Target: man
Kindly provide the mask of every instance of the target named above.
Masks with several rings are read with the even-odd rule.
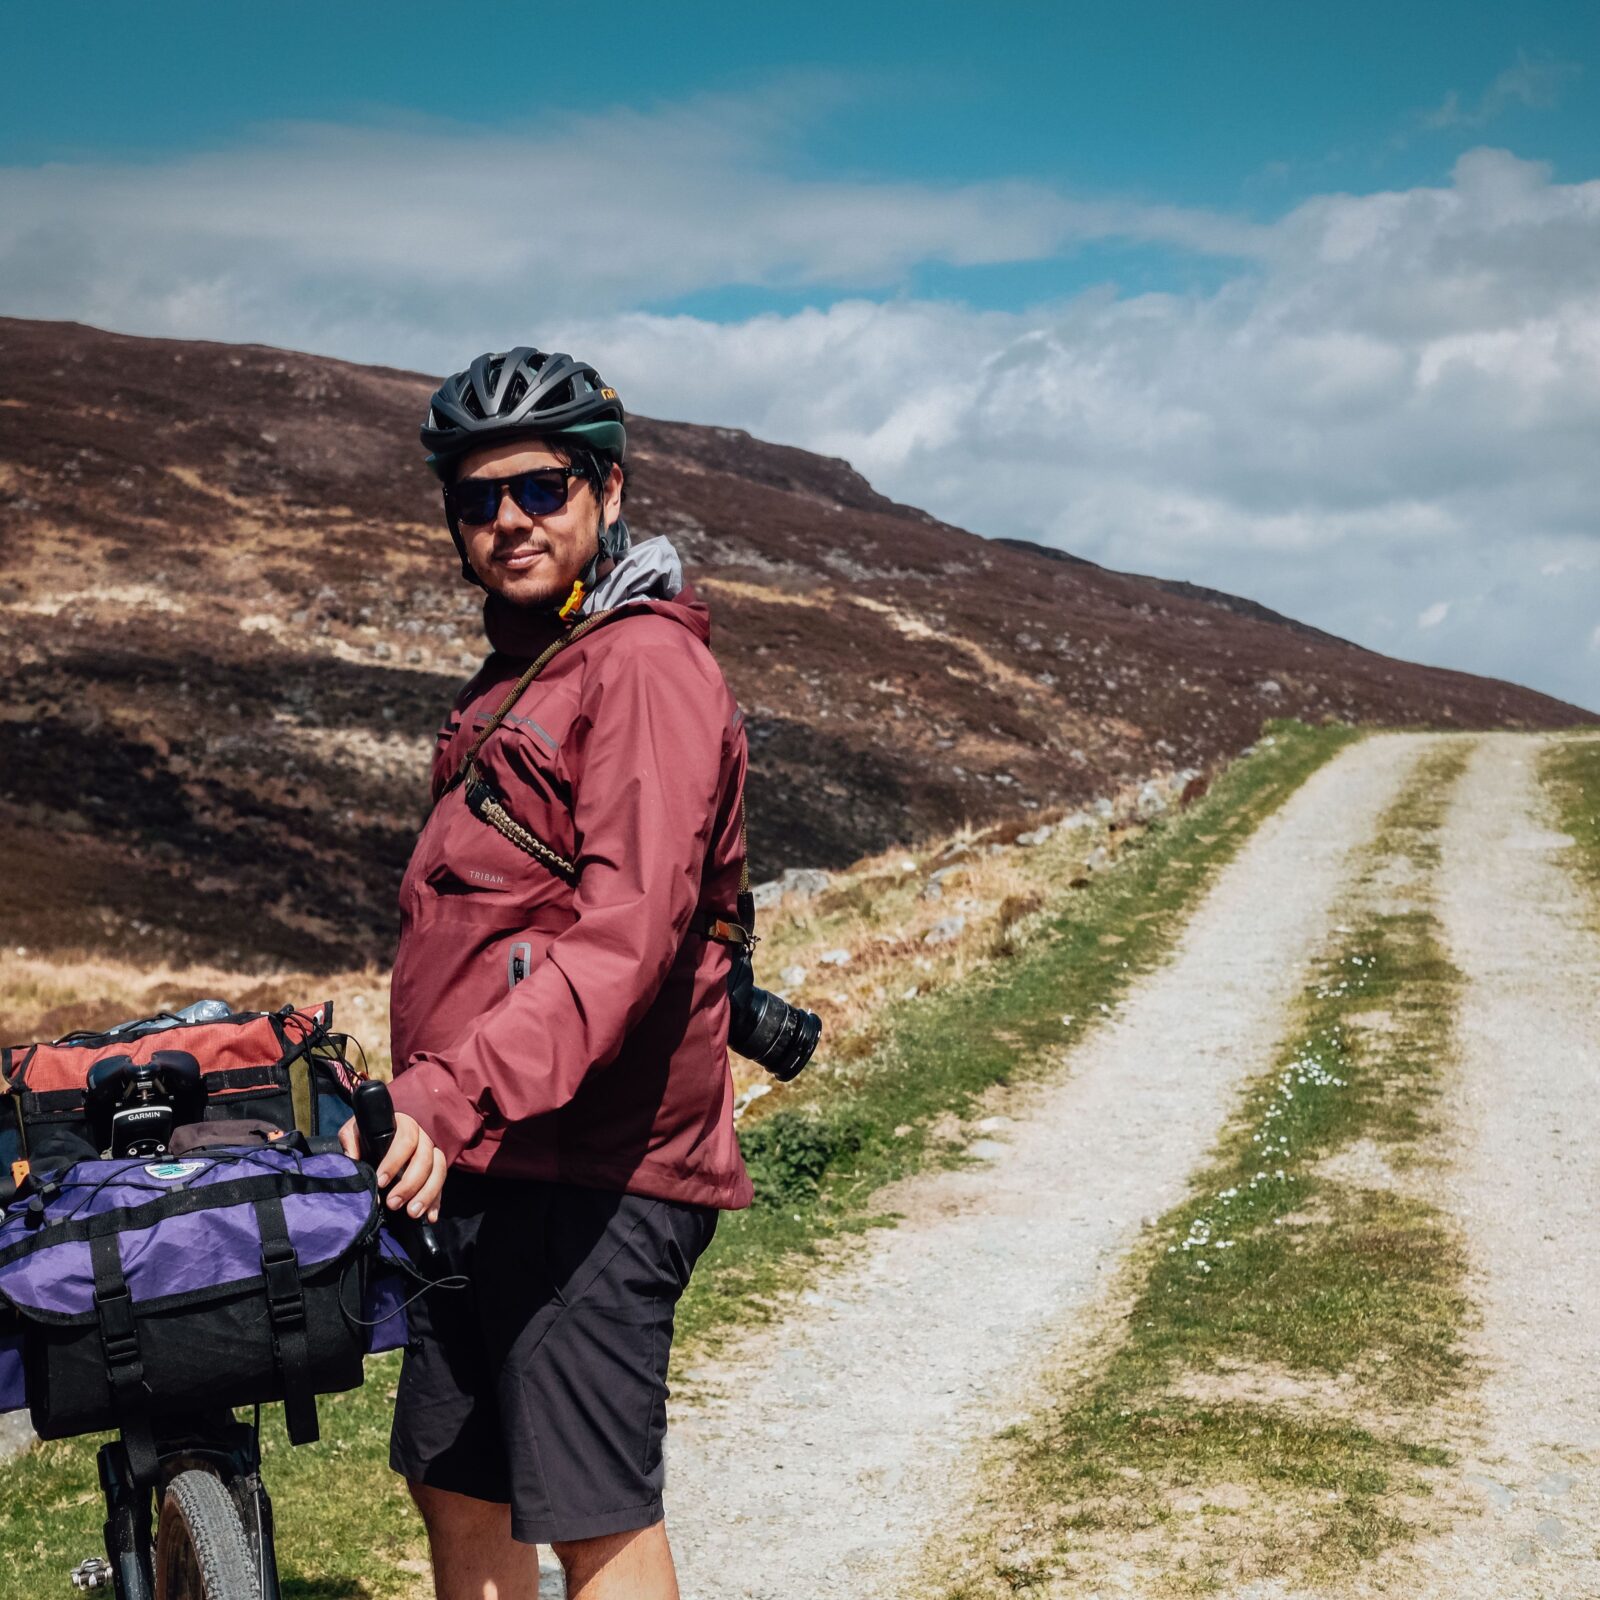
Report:
[[[493,652],[459,697],[441,732],[432,772],[434,803],[403,881],[391,1010],[400,1136],[387,1165],[404,1176],[393,1192],[417,1214],[432,1214],[471,1287],[428,1296],[400,1379],[391,1456],[425,1517],[440,1600],[531,1600],[538,1588],[535,1543],[553,1544],[574,1600],[667,1600],[678,1593],[662,1517],[665,1380],[675,1304],[723,1209],[746,1206],[752,1197],[733,1129],[726,981],[743,860],[741,800],[747,750],[739,714],[707,646],[708,618],[662,538],[632,549],[623,517],[625,422],[622,404],[588,364],[525,348],[480,358],[436,391],[423,429],[466,580],[486,589],[485,627]]]

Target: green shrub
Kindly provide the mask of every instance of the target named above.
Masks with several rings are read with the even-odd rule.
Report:
[[[829,1171],[843,1158],[856,1154],[864,1145],[868,1132],[865,1120],[843,1107],[830,1114],[785,1107],[740,1130],[741,1149],[755,1190],[757,1204],[789,1204],[814,1198]]]

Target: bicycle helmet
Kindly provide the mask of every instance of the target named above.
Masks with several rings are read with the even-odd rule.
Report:
[[[615,390],[606,386],[594,368],[563,353],[549,354],[525,345],[503,353],[486,353],[446,380],[433,395],[420,437],[430,454],[429,465],[447,483],[462,456],[485,445],[527,438],[560,438],[621,463],[625,458],[625,411]]]
[[[606,385],[593,366],[562,353],[547,353],[526,345],[505,352],[484,354],[444,381],[432,396],[419,437],[430,453],[427,462],[447,489],[463,456],[487,445],[537,438],[569,446],[579,467],[587,456],[594,469],[591,480],[598,495],[608,465],[624,462],[626,449],[625,411],[616,391]],[[582,577],[585,587],[592,586],[600,560],[622,558],[632,541],[622,518],[600,530],[599,550]],[[447,518],[467,581],[481,585],[466,556],[465,545],[446,496]]]

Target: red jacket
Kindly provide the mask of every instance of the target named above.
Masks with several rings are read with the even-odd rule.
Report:
[[[450,1163],[472,1171],[575,1183],[727,1208],[748,1206],[753,1195],[736,1140],[727,1045],[727,947],[690,928],[698,912],[733,915],[741,870],[740,803],[748,752],[741,718],[708,646],[709,612],[687,587],[672,599],[635,600],[553,657],[477,757],[515,819],[579,868],[575,889],[470,811],[460,785],[439,801],[420,833],[400,891],[401,933],[392,979],[393,1101],[429,1131]],[[436,802],[482,726],[560,624],[491,599],[485,621],[494,653],[463,691],[441,731],[431,777]]]

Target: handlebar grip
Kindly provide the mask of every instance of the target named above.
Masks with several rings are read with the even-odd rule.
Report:
[[[388,1152],[396,1131],[396,1120],[391,1096],[385,1083],[370,1079],[357,1084],[353,1097],[353,1106],[363,1159],[376,1168]]]
[[[396,1132],[396,1120],[392,1099],[386,1084],[375,1080],[365,1080],[357,1085],[353,1097],[353,1109],[360,1141],[362,1158],[376,1170],[389,1150]],[[425,1221],[412,1217],[403,1210],[385,1212],[385,1223],[419,1272],[429,1279],[440,1279],[448,1273],[448,1264],[433,1227]]]

